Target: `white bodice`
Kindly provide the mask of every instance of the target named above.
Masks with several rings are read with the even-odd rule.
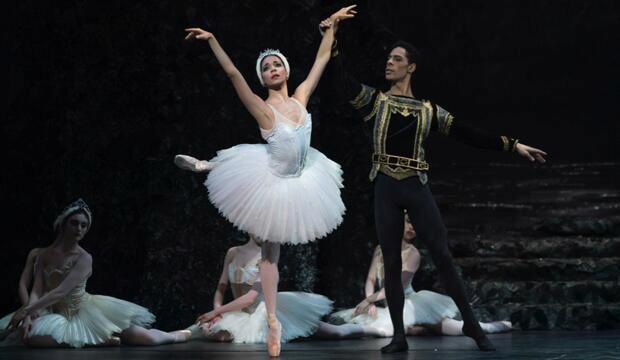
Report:
[[[311,116],[303,106],[297,101],[293,99],[300,107],[302,121],[298,124],[288,119],[277,110],[273,106],[269,105],[273,110],[275,116],[274,125],[271,130],[267,130],[261,129],[262,137],[267,141],[270,156],[269,165],[275,175],[282,177],[296,177],[300,175],[305,165],[306,157],[310,144],[312,127]]]
[[[231,290],[235,299],[247,293],[255,282],[259,280],[259,272],[258,261],[252,261],[251,263],[241,266],[232,261],[231,261],[228,266],[229,281],[231,285]],[[242,311],[250,313],[254,312],[256,308],[262,299],[260,295],[253,303],[245,307]]]
[[[258,264],[256,263],[249,264],[244,266],[240,266],[233,262],[230,262],[228,268],[229,281],[234,284],[239,284],[252,285],[256,282],[259,277],[259,271]]]
[[[376,251],[374,256],[378,256],[378,265],[376,268],[376,280],[378,284],[379,288],[384,287],[384,262],[380,246],[376,246]],[[416,292],[414,290],[411,283],[403,287],[404,293],[406,297]],[[403,249],[401,252],[401,260],[404,264],[406,260],[406,253]]]
[[[52,312],[61,314],[66,317],[70,317],[74,315],[79,311],[81,303],[90,295],[86,292],[86,287],[87,281],[91,274],[90,272],[85,279],[82,280],[64,296],[50,307]],[[60,285],[60,284],[68,275],[73,268],[77,261],[77,256],[67,258],[63,265],[57,268],[49,267],[42,269],[44,277],[45,292],[50,291]]]

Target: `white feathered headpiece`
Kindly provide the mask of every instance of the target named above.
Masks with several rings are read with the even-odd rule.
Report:
[[[265,86],[262,76],[262,72],[261,65],[263,59],[268,56],[273,55],[278,57],[282,61],[286,71],[288,72],[286,77],[288,80],[290,73],[290,67],[288,62],[286,58],[279,50],[275,49],[264,49],[259,55],[256,64],[256,70],[258,78],[262,86]]]
[[[54,222],[53,227],[56,232],[60,225],[64,222],[68,215],[73,213],[78,210],[82,210],[86,215],[88,219],[88,230],[92,223],[92,214],[87,204],[81,199],[81,198],[67,206],[57,218]]]

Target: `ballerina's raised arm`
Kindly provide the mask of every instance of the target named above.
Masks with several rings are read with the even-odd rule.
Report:
[[[251,90],[245,79],[221,46],[213,34],[200,28],[189,28],[184,30],[188,33],[185,39],[188,40],[197,39],[207,41],[220,65],[221,65],[226,74],[230,79],[237,94],[246,108],[256,120],[261,128],[268,129],[272,127],[275,115],[269,106],[258,96]]]

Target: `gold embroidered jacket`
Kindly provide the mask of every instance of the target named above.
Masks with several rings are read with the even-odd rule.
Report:
[[[426,183],[429,166],[425,159],[424,141],[432,131],[452,137],[467,144],[480,148],[508,151],[513,151],[519,140],[501,136],[492,136],[463,122],[458,121],[445,109],[431,102],[408,97],[388,94],[358,82],[344,71],[338,56],[332,60],[332,71],[336,71],[337,88],[344,91],[346,97],[366,123],[371,126],[372,132],[373,163],[369,176],[371,182],[379,172],[400,180],[417,175],[422,183]]]

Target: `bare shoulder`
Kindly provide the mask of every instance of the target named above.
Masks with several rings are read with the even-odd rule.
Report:
[[[80,247],[78,249],[78,256],[77,261],[85,265],[92,266],[93,258],[92,260],[92,255],[89,253],[84,249]]]
[[[229,248],[226,253],[226,259],[232,259],[235,255],[236,257],[237,252],[239,251],[238,246],[234,246],[234,247]]]
[[[413,244],[408,243],[405,245],[405,249],[406,251],[417,252],[415,253],[419,252],[418,250]]]
[[[409,257],[419,257],[420,255],[419,251],[415,246],[411,244],[406,244],[403,250],[403,252]]]
[[[33,259],[39,255],[40,253],[44,248],[38,248],[38,247],[30,250],[27,257],[29,260]]]
[[[50,246],[42,248],[38,248],[38,250],[36,253],[36,257],[38,257],[39,261],[44,263],[48,261],[49,261],[49,259],[53,257],[53,255]]]

